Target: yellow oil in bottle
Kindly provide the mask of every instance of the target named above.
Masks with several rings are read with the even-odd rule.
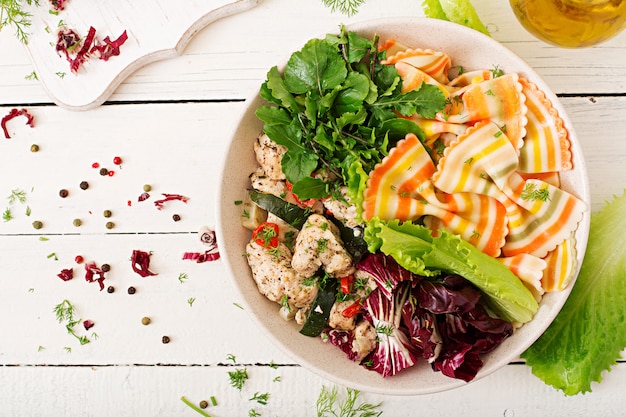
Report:
[[[558,46],[571,48],[592,46],[610,39],[626,27],[626,0],[510,0],[511,7],[520,22],[530,33],[547,42]]]

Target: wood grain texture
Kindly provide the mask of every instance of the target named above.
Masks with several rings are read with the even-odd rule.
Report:
[[[87,110],[102,104],[125,78],[141,67],[152,62],[179,55],[194,35],[207,25],[219,19],[248,9],[258,4],[261,0],[213,0],[209,1],[187,0],[174,2],[162,0],[111,0],[95,2],[69,2],[64,10],[51,14],[47,3],[31,7],[32,20],[31,33],[26,47],[42,85],[56,105],[75,110]],[[107,60],[89,59],[75,72],[69,70],[69,64],[63,55],[55,50],[58,28],[66,28],[74,30],[84,38],[91,27],[96,29],[96,39],[100,41],[107,35],[113,40],[126,32],[129,39],[122,45],[120,55]]]

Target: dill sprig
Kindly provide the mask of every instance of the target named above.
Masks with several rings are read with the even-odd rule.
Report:
[[[69,300],[65,299],[59,304],[55,306],[53,310],[55,314],[56,318],[59,323],[64,323],[65,321],[65,326],[68,333],[74,337],[79,341],[82,346],[90,342],[87,336],[80,336],[74,331],[74,327],[81,322],[81,319],[76,319],[74,316],[74,307]]]
[[[383,412],[379,410],[382,403],[377,404],[363,403],[357,404],[357,400],[360,394],[360,391],[348,388],[346,388],[347,396],[343,402],[338,403],[338,389],[334,385],[330,390],[323,386],[316,402],[317,414],[318,417],[327,417],[331,416],[340,417],[376,417],[381,416]]]
[[[332,12],[338,11],[343,14],[350,16],[355,15],[358,11],[358,7],[365,3],[365,0],[323,0],[324,5],[330,8]]]
[[[15,30],[17,38],[23,43],[27,43],[29,34],[28,29],[31,25],[31,20],[32,14],[23,9],[25,3],[29,5],[39,5],[39,0],[0,0],[0,31],[6,26],[13,26]]]

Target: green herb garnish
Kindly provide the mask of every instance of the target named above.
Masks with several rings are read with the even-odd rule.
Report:
[[[323,386],[316,402],[317,417],[328,417],[332,416],[339,417],[377,417],[383,414],[379,409],[382,403],[375,404],[365,403],[356,404],[361,391],[346,388],[347,396],[343,402],[338,403],[338,389],[334,386],[329,390],[327,387]]]

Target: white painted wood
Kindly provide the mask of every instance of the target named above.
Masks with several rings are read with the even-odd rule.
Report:
[[[260,5],[240,14],[215,21],[193,37],[180,56],[152,63],[129,75],[110,97],[110,101],[163,100],[204,100],[243,99],[256,89],[270,67],[312,37],[336,30],[340,24],[375,18],[402,15],[423,15],[420,0],[395,0],[391,2],[369,0],[356,16],[348,17],[330,11],[321,4],[321,0],[300,0],[297,7],[284,0],[264,0]],[[534,39],[518,24],[506,1],[474,0],[474,4],[494,37],[531,64],[556,93],[585,94],[626,93],[626,65],[621,57],[626,56],[626,31],[607,43],[596,47],[578,50],[559,49]],[[24,47],[16,39],[9,28],[0,32],[0,49],[8,59],[0,59],[0,103],[48,103],[52,100],[37,81],[23,79],[34,70]]]
[[[66,108],[76,110],[86,110],[102,104],[126,77],[146,64],[179,55],[194,35],[207,25],[219,19],[248,9],[256,5],[261,0],[215,0],[207,1],[187,0],[183,1],[111,0],[96,2],[68,2],[64,10],[51,14],[48,2],[31,6],[32,22],[27,48],[40,82],[55,103]],[[55,50],[59,28],[72,29],[84,39],[91,27],[95,28],[97,41],[101,42],[107,35],[113,41],[126,32],[129,38],[120,48],[120,55],[112,57],[107,61],[89,58],[73,73],[65,56]]]
[[[315,400],[326,380],[294,364],[289,357],[276,349],[255,326],[245,311],[237,307],[238,298],[221,262],[197,264],[181,260],[184,251],[203,251],[195,233],[202,226],[214,223],[219,164],[242,103],[220,100],[243,99],[256,89],[269,67],[311,37],[335,29],[339,23],[380,16],[421,13],[419,0],[368,1],[357,16],[348,18],[331,12],[318,1],[263,0],[256,8],[214,22],[194,36],[180,56],[143,66],[123,81],[108,100],[121,104],[101,106],[81,113],[54,106],[40,83],[23,79],[33,70],[26,49],[15,40],[10,30],[0,32],[0,116],[14,107],[27,107],[35,117],[35,129],[25,125],[22,117],[9,122],[10,141],[0,137],[0,211],[8,207],[7,197],[15,187],[27,191],[27,202],[10,206],[15,219],[0,223],[0,312],[0,416],[198,416],[180,401],[182,394],[195,402],[215,396],[220,405],[206,409],[212,417],[247,415],[252,406],[264,416],[315,416]],[[589,170],[593,210],[626,188],[623,166],[626,158],[626,38],[624,34],[602,46],[584,50],[560,50],[535,41],[518,26],[505,2],[473,1],[492,34],[533,65],[557,93],[576,95],[561,99],[578,133]],[[523,363],[512,364],[482,380],[452,392],[416,397],[398,397],[364,394],[364,400],[383,403],[384,416],[621,416],[625,408],[626,362],[622,359],[589,394],[567,397],[540,382]],[[55,319],[52,308],[65,299],[71,300],[81,318],[94,320],[98,339],[82,347]],[[85,281],[81,266],[74,264],[74,256],[112,265],[104,284],[116,286],[112,295]],[[151,266],[157,276],[142,278],[132,271],[129,259],[133,249],[152,251]],[[245,366],[251,376],[242,393],[229,386],[227,371]],[[162,192],[188,195],[188,204],[174,201],[158,212],[152,202]],[[114,177],[102,177],[90,166],[94,162],[115,170]],[[136,200],[144,184],[152,184],[151,199],[139,204]],[[271,393],[267,407],[247,400],[256,393]],[[73,265],[76,277],[63,283],[55,274]],[[105,229],[104,209],[113,211],[114,230]],[[44,228],[36,231],[30,224],[35,218],[44,221]],[[123,157],[121,169],[112,163],[113,156]],[[71,192],[65,200],[57,195],[62,187]],[[80,229],[71,225],[74,217],[84,220]],[[153,319],[148,327],[139,323],[144,315]],[[83,179],[91,183],[88,191],[78,188]],[[34,142],[42,148],[37,154],[29,151]],[[130,285],[138,289],[132,297],[125,292]],[[189,100],[219,100],[215,102],[185,103]],[[172,338],[169,344],[161,344],[163,334]],[[182,272],[189,276],[182,284],[177,278]],[[172,214],[180,214],[181,221],[173,222]],[[612,97],[592,97],[598,94],[617,94]]]

